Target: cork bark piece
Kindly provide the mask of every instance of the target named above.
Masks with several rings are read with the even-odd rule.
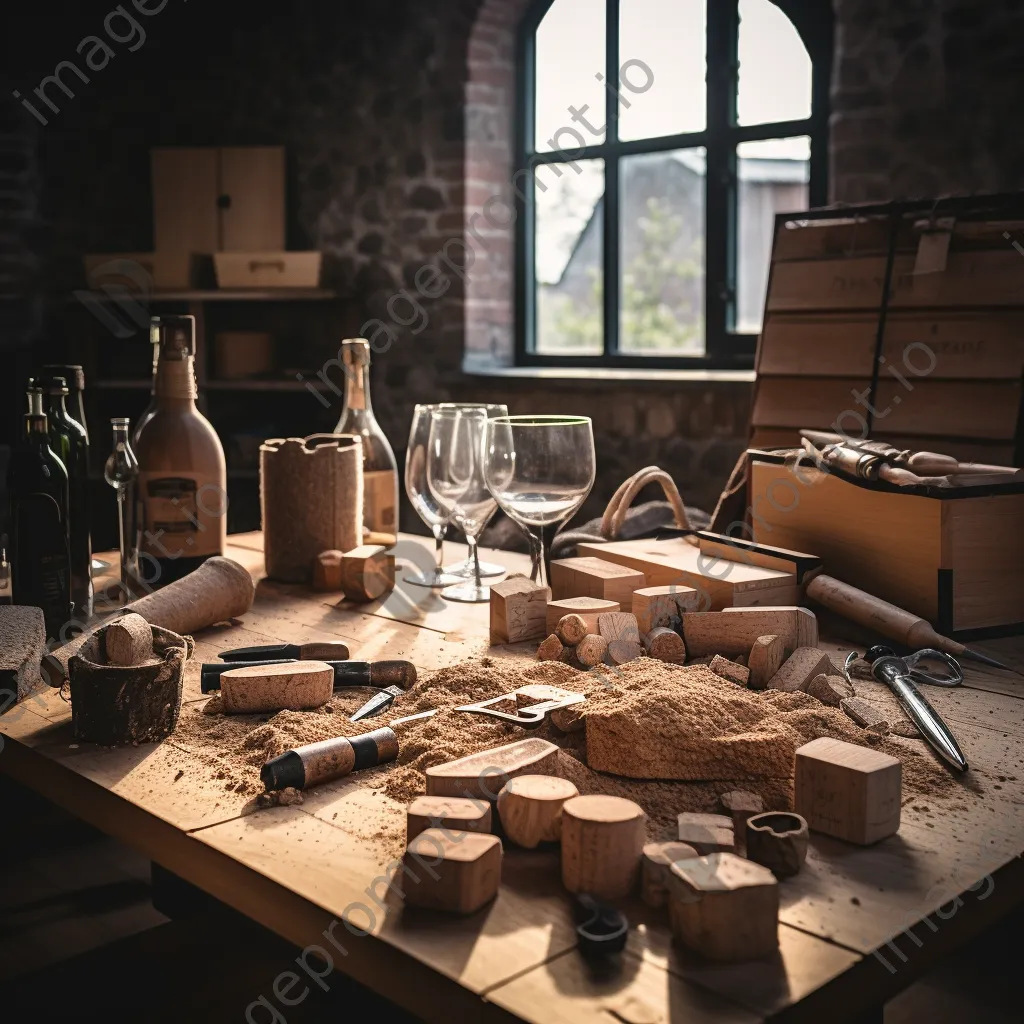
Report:
[[[752,817],[764,811],[764,801],[760,795],[748,791],[737,790],[724,793],[719,797],[719,802],[725,814],[729,815],[733,823],[734,834],[737,841],[741,841],[745,835],[746,822]]]
[[[622,665],[643,656],[644,650],[639,642],[623,639],[609,641],[608,648],[608,657],[613,664]]]
[[[732,819],[724,815],[692,812],[680,813],[677,820],[678,840],[692,847],[700,855],[721,852],[735,852],[736,840]]]
[[[686,654],[685,645],[680,635],[672,629],[659,626],[650,630],[644,637],[644,647],[648,656],[668,663],[685,664]]]
[[[588,634],[589,630],[586,620],[581,616],[575,613],[571,613],[562,617],[559,621],[555,632],[561,641],[568,646],[575,646]]]
[[[110,623],[104,632],[104,645],[108,664],[124,666],[137,666],[143,664],[154,656],[152,627],[148,621],[136,613],[128,613]]]
[[[626,641],[640,644],[640,632],[636,617],[630,613],[618,612],[620,613],[605,613],[598,616],[598,625],[600,634],[611,643],[615,641]]]
[[[637,619],[640,631],[645,634],[658,627],[677,629],[681,628],[683,612],[696,611],[700,604],[700,594],[693,588],[676,585],[663,586],[641,588],[633,593],[631,611]]]
[[[745,829],[747,858],[768,868],[779,879],[790,877],[798,873],[806,858],[809,841],[809,830],[807,821],[798,814],[787,812],[768,812],[753,816],[746,823]]]
[[[886,735],[889,731],[887,716],[866,700],[855,697],[843,699],[839,707],[856,723],[866,730],[881,735]]]
[[[710,670],[719,676],[741,687],[746,687],[749,681],[750,673],[748,668],[725,658],[720,655],[715,655],[709,665]]]
[[[426,768],[426,789],[428,795],[443,796],[456,796],[495,801],[502,786],[511,778],[525,774],[557,774],[559,746],[537,738],[529,738],[499,747],[475,753],[451,762]]]
[[[830,658],[825,652],[813,647],[800,647],[795,650],[768,682],[767,688],[788,692],[803,691],[814,676],[822,673],[829,674],[834,672]]]
[[[551,634],[538,646],[537,653],[537,659],[540,661],[555,661],[559,660],[564,650],[562,642],[557,635]]]
[[[608,641],[599,635],[593,634],[587,634],[576,646],[575,651],[576,657],[579,663],[586,668],[591,668],[603,662],[608,652]]]
[[[750,671],[749,684],[750,689],[764,689],[785,660],[785,644],[783,639],[776,635],[765,635],[757,638],[752,646],[748,655],[747,665]]]
[[[813,677],[807,685],[806,692],[825,704],[832,707],[839,707],[842,701],[855,696],[854,687],[841,676],[823,673],[819,673]]]
[[[220,678],[222,706],[225,713],[258,713],[283,710],[300,711],[316,709],[329,702],[333,694],[334,670],[329,664],[316,661],[299,661],[280,664],[256,664],[223,672]]]

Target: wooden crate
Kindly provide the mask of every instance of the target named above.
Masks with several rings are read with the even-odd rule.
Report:
[[[937,450],[990,462],[1020,464],[1021,381],[1024,370],[1024,256],[1012,243],[1024,239],[1021,197],[992,197],[938,204],[934,212],[921,204],[846,209],[842,211],[777,218],[763,329],[758,345],[751,441],[753,446],[795,445],[801,427],[840,431],[850,436],[905,441],[904,447]],[[932,264],[932,272],[918,273],[919,251],[945,231],[950,244],[945,259]]]
[[[819,554],[829,574],[926,618],[943,633],[1017,632],[1024,624],[1024,484],[940,491],[936,488],[902,489],[883,483],[852,482],[804,464],[797,474],[776,457],[753,458],[750,465],[749,498],[754,541]]]

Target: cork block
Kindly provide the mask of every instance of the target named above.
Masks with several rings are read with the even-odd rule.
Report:
[[[595,557],[580,557],[551,561],[552,596],[556,600],[577,597],[591,597],[617,602],[621,607],[631,608],[633,592],[645,586],[646,578],[642,572]]]
[[[555,632],[554,628],[548,629],[546,624],[548,603],[551,597],[550,588],[540,585],[523,576],[513,576],[493,585],[490,589],[490,643],[495,646],[543,638]]]
[[[720,677],[742,687],[747,687],[751,673],[747,667],[716,654],[708,666],[711,671]]]
[[[641,898],[650,907],[660,907],[666,905],[668,898],[668,881],[671,865],[677,861],[695,858],[700,855],[692,847],[684,843],[670,841],[650,843],[644,846],[641,873]]]
[[[779,669],[785,659],[785,645],[782,637],[772,634],[757,637],[752,646],[748,656],[747,664],[750,672],[749,685],[751,689],[764,689]]]
[[[330,549],[318,553],[313,560],[311,575],[311,589],[318,592],[338,592],[342,590],[342,563],[345,553],[336,549]]]
[[[46,634],[44,617],[41,609],[27,606],[0,606],[0,715],[15,702],[44,687],[40,672],[40,663],[46,648]]]
[[[813,647],[798,647],[768,681],[767,688],[790,692],[806,690],[808,683],[816,676],[823,673],[828,674],[834,671],[830,658],[825,652]]]
[[[696,589],[675,585],[663,586],[642,588],[633,592],[631,611],[636,616],[641,633],[646,634],[659,626],[678,630],[681,626],[683,612],[696,611],[700,605],[700,595]]]
[[[852,685],[840,676],[822,673],[813,677],[806,687],[806,692],[825,704],[832,707],[839,707],[844,700],[855,697],[855,692]]]
[[[363,545],[344,553],[341,565],[341,588],[347,599],[360,603],[373,601],[391,591],[395,585],[395,557],[382,545]]]
[[[499,792],[509,779],[526,774],[557,774],[559,746],[533,736],[503,746],[481,751],[447,763],[432,766],[426,769],[426,791],[431,796],[464,796],[474,799],[496,800]]]
[[[717,853],[704,857],[678,861],[671,866],[669,878],[670,919],[673,936],[681,945],[713,960],[735,962],[773,955],[778,946],[779,893],[776,878],[769,869],[728,853]]]
[[[108,664],[122,666],[139,666],[154,657],[152,625],[145,619],[136,613],[128,613],[110,623],[104,631],[104,646]]]
[[[462,914],[471,914],[497,896],[501,880],[502,846],[500,839],[492,835],[473,833],[453,835],[442,829],[430,828],[417,835],[409,844],[403,860],[412,877],[403,878],[405,902],[410,905]]]
[[[736,841],[732,818],[724,815],[692,812],[683,812],[677,817],[678,840],[694,848],[698,854],[703,855],[719,852],[735,852]]]
[[[440,828],[453,833],[473,832],[486,833],[491,831],[492,817],[491,804],[487,801],[456,797],[419,796],[407,807],[407,844],[420,834],[430,828]]]
[[[571,798],[562,807],[561,834],[562,844],[562,882],[570,892],[587,892],[601,899],[616,900],[628,896],[638,881],[646,832],[646,815],[640,806],[630,800],[610,795],[588,795]]]
[[[810,829],[847,841],[864,845],[876,842],[897,832],[900,824],[901,800],[901,764],[898,759],[870,748],[822,736],[796,750],[794,809],[807,820]]]

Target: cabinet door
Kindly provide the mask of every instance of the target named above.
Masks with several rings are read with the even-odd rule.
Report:
[[[220,150],[220,191],[229,201],[224,201],[220,214],[221,231],[220,252],[277,252],[285,250],[285,153],[283,147],[225,147]]]
[[[162,147],[151,149],[151,162],[154,216],[154,249],[162,253],[214,253],[218,247],[219,151],[215,148]]]

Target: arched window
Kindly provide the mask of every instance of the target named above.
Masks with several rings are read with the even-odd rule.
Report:
[[[730,367],[751,367],[765,291],[775,213],[794,212],[826,202],[827,99],[832,27],[829,0],[542,0],[528,11],[520,35],[520,93],[517,246],[517,358],[523,364]]]

